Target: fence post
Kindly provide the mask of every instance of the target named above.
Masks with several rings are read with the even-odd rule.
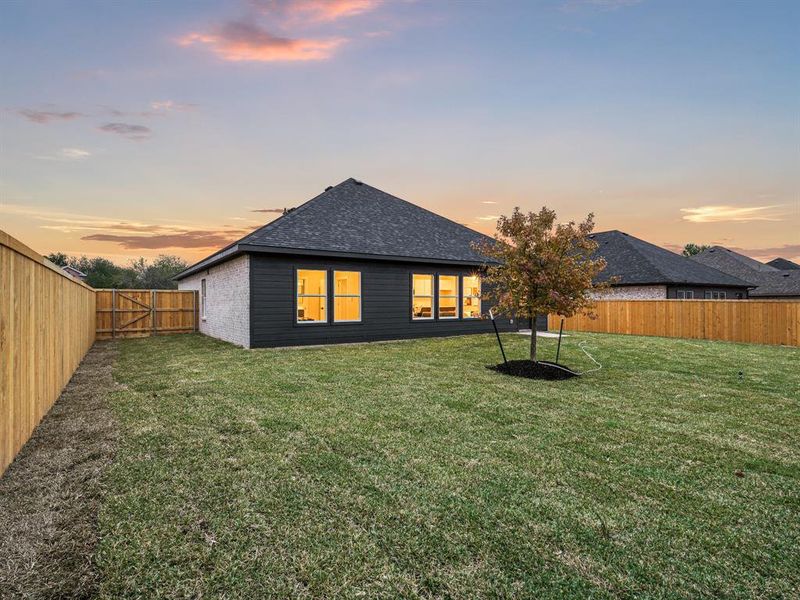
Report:
[[[112,289],[112,339],[115,338],[116,330],[116,289]]]
[[[153,336],[157,333],[157,325],[156,318],[157,320],[156,302],[156,298],[157,292],[154,288],[151,292],[151,328]]]

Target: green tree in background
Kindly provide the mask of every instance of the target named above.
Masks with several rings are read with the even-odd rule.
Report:
[[[53,252],[45,258],[60,266],[70,266],[87,274],[86,283],[94,288],[139,289],[177,289],[177,283],[171,280],[176,274],[184,270],[189,266],[187,262],[177,256],[169,255],[160,255],[151,262],[141,257],[131,261],[128,266],[123,267],[106,258],[100,257],[91,258],[84,256],[79,257],[69,256],[62,252]]]
[[[700,245],[693,243],[687,243],[684,247],[682,254],[688,257],[693,256],[699,254],[704,251],[711,247],[708,245]]]
[[[56,252],[50,254],[44,257],[53,263],[61,267],[67,266],[70,257],[66,254],[62,252]]]

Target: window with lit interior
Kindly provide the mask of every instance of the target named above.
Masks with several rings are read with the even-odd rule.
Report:
[[[361,321],[361,273],[353,271],[334,271],[334,322],[357,322]]]
[[[481,314],[481,302],[480,298],[481,288],[480,276],[463,276],[462,279],[463,300],[462,313],[463,318],[479,318]]]
[[[438,314],[440,319],[454,319],[458,318],[458,277],[454,275],[439,275],[439,289]]]
[[[322,323],[327,322],[327,270],[305,270],[297,269],[297,323]]]
[[[424,320],[433,318],[433,275],[427,274],[414,274],[412,285],[412,318],[416,320]]]

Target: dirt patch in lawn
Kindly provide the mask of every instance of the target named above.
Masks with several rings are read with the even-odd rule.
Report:
[[[91,597],[96,591],[97,575],[93,560],[94,550],[98,541],[97,514],[102,494],[101,477],[111,462],[117,443],[117,427],[107,401],[108,393],[115,389],[111,368],[118,356],[114,342],[97,342],[85,357],[60,397],[0,480],[0,597],[51,598]]]
[[[540,361],[535,363],[529,360],[513,360],[501,364],[489,366],[488,368],[507,375],[534,379],[555,380],[563,380],[578,376],[578,374],[567,367],[548,362]]]

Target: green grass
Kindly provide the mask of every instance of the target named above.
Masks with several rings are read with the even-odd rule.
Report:
[[[566,339],[562,361],[584,370],[593,366],[575,346],[584,338],[604,369],[576,380],[547,382],[511,378],[483,368],[499,359],[493,335],[368,345],[247,351],[197,335],[122,341],[114,377],[126,387],[111,399],[122,430],[119,453],[106,481],[107,496],[100,514],[101,542],[97,557],[106,597],[486,597],[645,596],[650,597],[743,596],[774,597],[797,595],[800,578],[800,354],[797,349],[683,340],[584,334]],[[529,339],[505,334],[508,355],[523,359]],[[554,355],[554,341],[544,340],[542,359]]]

